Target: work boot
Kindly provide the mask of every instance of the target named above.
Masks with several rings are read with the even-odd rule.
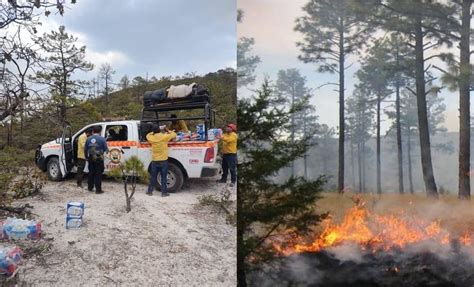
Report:
[[[166,197],[170,195],[168,192],[163,192],[161,196],[164,197]]]
[[[77,183],[77,187],[82,189],[83,188],[82,183]]]
[[[225,183],[228,181],[221,179],[219,180],[217,180],[216,183]]]
[[[105,192],[102,190],[94,192],[97,194],[101,194]]]
[[[91,189],[92,188],[88,188],[89,193],[90,192],[93,192],[93,188]]]
[[[148,192],[147,190],[146,195],[152,196],[153,194],[153,192]]]

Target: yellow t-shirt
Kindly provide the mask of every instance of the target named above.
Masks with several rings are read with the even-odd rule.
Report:
[[[236,154],[237,152],[237,141],[238,137],[236,133],[234,132],[230,132],[232,133],[224,133],[221,138],[223,144],[222,145],[222,153],[225,154]]]
[[[176,137],[176,133],[172,131],[168,132],[170,133],[154,133],[152,132],[147,134],[146,138],[148,142],[152,145],[152,161],[164,161],[168,159],[168,142],[174,138]]]
[[[87,138],[87,137],[86,133],[83,133],[79,136],[78,141],[78,148],[77,155],[78,159],[86,159],[85,157],[85,153],[84,148],[85,150],[85,145]]]
[[[188,132],[188,129],[186,123],[185,124],[184,120],[179,120],[175,123],[171,123],[169,130],[175,130],[177,132]]]

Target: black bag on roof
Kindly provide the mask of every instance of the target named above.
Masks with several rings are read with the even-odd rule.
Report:
[[[148,107],[158,103],[162,102],[167,99],[166,90],[167,89],[158,89],[160,90],[151,91],[147,91],[144,93],[144,97],[143,100],[144,106]]]

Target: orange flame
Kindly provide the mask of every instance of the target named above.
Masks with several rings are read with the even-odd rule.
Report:
[[[376,249],[390,250],[396,248],[403,248],[410,244],[418,243],[424,241],[430,240],[443,245],[449,244],[451,237],[448,231],[442,229],[439,220],[429,223],[419,219],[409,218],[401,214],[379,215],[370,213],[364,206],[364,202],[356,201],[357,205],[349,209],[346,213],[341,223],[337,224],[333,223],[330,218],[322,222],[323,228],[322,233],[309,241],[299,236],[289,236],[285,239],[273,240],[273,246],[278,252],[284,255],[289,255],[293,253],[310,252],[317,252],[324,248],[340,245],[345,242],[351,242],[356,243],[363,247],[367,246]],[[469,233],[464,233],[459,239],[459,243],[463,245],[471,245],[471,239]]]

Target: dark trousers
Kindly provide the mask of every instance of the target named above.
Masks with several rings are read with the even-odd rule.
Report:
[[[80,186],[82,185],[82,183],[84,175],[84,169],[86,164],[86,160],[84,159],[79,159],[78,157],[77,162],[77,173],[76,177],[77,185]]]
[[[88,163],[89,170],[88,181],[88,189],[91,190],[95,187],[96,188],[96,192],[101,192],[102,190],[101,186],[102,180],[102,174],[104,170],[104,162],[103,160],[95,161],[89,160]]]
[[[236,173],[237,155],[235,154],[223,154],[222,165],[223,172],[221,180],[223,181],[227,181],[228,173],[230,169],[231,178],[231,182],[234,183],[236,182]]]
[[[150,165],[150,170],[149,168],[150,176],[150,183],[148,187],[148,193],[152,192],[154,188],[158,186],[158,174],[161,174],[161,185],[160,185],[162,194],[167,192],[167,181],[168,165],[168,161],[152,161]]]

